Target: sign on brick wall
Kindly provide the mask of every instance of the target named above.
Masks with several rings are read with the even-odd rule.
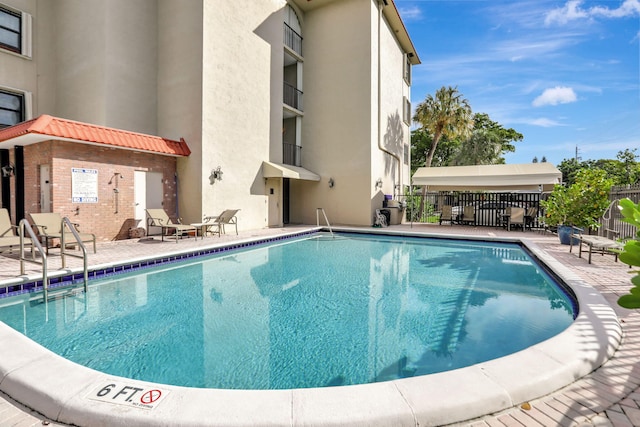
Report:
[[[98,203],[98,170],[94,169],[76,168],[72,168],[72,199],[73,203]]]

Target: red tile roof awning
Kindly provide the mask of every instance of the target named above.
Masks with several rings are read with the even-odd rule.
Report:
[[[42,115],[34,119],[0,130],[0,148],[18,145],[26,145],[49,140],[63,140],[86,144],[103,145],[111,147],[174,156],[189,156],[191,152],[183,138],[178,141],[166,139],[161,137],[74,121],[47,115]]]

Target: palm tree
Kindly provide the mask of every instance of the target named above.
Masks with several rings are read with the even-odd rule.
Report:
[[[470,135],[473,128],[472,111],[467,99],[463,98],[463,94],[459,93],[457,87],[443,87],[436,91],[435,97],[428,95],[425,100],[417,105],[415,114],[413,120],[417,123],[432,136],[432,143],[426,154],[425,161],[425,167],[430,167],[439,141],[444,136],[448,138],[453,139],[457,137],[466,138]],[[424,212],[424,204],[426,192],[426,185],[422,190],[422,196],[420,204],[420,212]]]
[[[427,153],[425,161],[425,167],[430,167],[436,148],[442,136],[452,139],[458,137],[465,138],[469,136],[473,128],[472,110],[468,102],[457,89],[449,86],[440,88],[436,93],[434,98],[430,93],[424,101],[417,105],[413,120],[421,125],[427,132],[433,136],[431,145]]]

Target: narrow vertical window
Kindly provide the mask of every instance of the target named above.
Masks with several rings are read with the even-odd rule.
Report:
[[[411,104],[408,98],[404,96],[403,102],[404,100],[403,111],[403,120],[406,124],[410,124],[411,122]]]
[[[405,82],[409,85],[411,85],[411,64],[409,55],[405,54],[404,57],[405,61],[404,62],[404,78]]]

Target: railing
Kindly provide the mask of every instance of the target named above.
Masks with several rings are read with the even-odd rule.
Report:
[[[283,143],[283,163],[289,165],[301,167],[301,151],[302,147],[295,144]]]
[[[84,289],[87,293],[88,281],[88,261],[86,248],[74,226],[70,221],[68,217],[64,217],[61,226],[61,256],[62,268],[65,268],[65,256],[70,256],[82,259],[83,261],[83,271]],[[64,252],[66,248],[65,237],[66,233],[65,228],[69,229],[80,249],[82,254],[78,255]]]
[[[40,242],[27,219],[22,219],[19,223],[20,251],[20,265],[21,275],[25,275],[25,269],[24,262],[31,262],[37,264],[42,264],[43,271],[42,276],[43,276],[42,283],[45,303],[48,297],[48,285],[49,283],[47,269],[47,256],[44,249],[42,247]],[[34,244],[40,253],[42,258],[41,262],[36,261],[33,252],[33,247],[32,250],[32,259],[26,259],[24,256],[24,244],[25,230],[32,241],[32,248]]]
[[[323,216],[332,237],[333,238],[335,237],[333,233],[332,229],[326,214],[323,208],[317,208],[316,214],[317,224],[318,228],[320,225],[320,214],[321,212]]]
[[[300,35],[287,24],[285,22],[284,27],[284,44],[299,55],[302,56],[302,36]]]
[[[303,111],[303,92],[299,90],[292,85],[284,81],[283,90],[283,102],[287,105],[300,111]]]
[[[612,235],[619,238],[626,238],[635,236],[637,230],[635,226],[622,221],[622,216],[618,207],[618,200],[625,198],[629,198],[635,203],[640,203],[640,183],[633,185],[612,186],[609,197],[611,204],[603,216],[599,221],[601,225],[600,230],[603,230]]]

